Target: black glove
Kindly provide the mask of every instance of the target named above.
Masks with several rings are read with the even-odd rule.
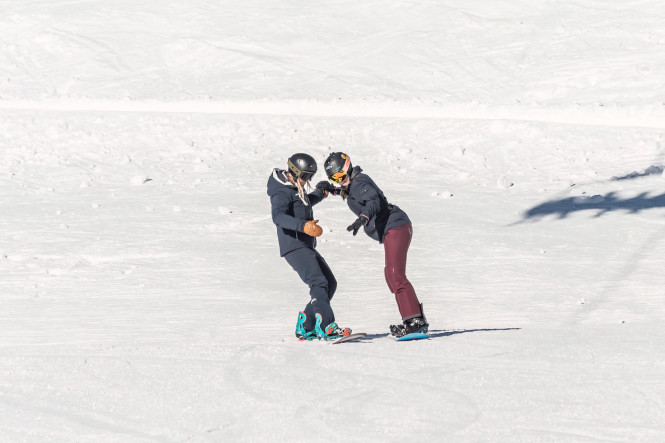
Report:
[[[347,231],[351,232],[352,230],[353,232],[354,237],[355,236],[360,228],[360,227],[365,226],[369,222],[369,218],[364,215],[362,213],[354,223],[347,227]]]
[[[330,183],[326,181],[320,181],[320,182],[316,184],[315,188],[323,191],[325,196],[327,197],[329,192],[330,193],[334,195],[335,195],[339,194],[339,190],[333,185]]]

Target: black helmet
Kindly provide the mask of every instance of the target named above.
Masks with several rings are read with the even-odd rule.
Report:
[[[309,181],[317,171],[317,165],[315,159],[310,155],[302,153],[298,153],[291,156],[288,160],[288,168],[294,177]]]
[[[342,182],[352,169],[352,166],[350,158],[347,154],[340,152],[334,152],[329,155],[324,164],[325,171],[329,180],[338,183]]]

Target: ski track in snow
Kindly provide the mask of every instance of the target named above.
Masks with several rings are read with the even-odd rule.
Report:
[[[626,127],[660,129],[665,127],[665,104],[659,108],[643,109],[628,107],[577,107],[565,109],[491,105],[439,105],[396,103],[357,103],[298,101],[266,102],[255,101],[245,102],[214,102],[194,101],[172,102],[105,100],[67,100],[45,101],[17,100],[19,101],[0,101],[0,110],[21,110],[67,112],[176,113],[250,115],[316,117],[353,118],[431,119],[468,120],[507,120],[589,126]]]

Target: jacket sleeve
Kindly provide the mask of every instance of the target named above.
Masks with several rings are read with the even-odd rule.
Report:
[[[324,199],[324,192],[319,189],[317,189],[307,195],[309,201],[312,206],[316,205]]]
[[[361,190],[361,197],[359,200],[362,206],[361,214],[366,216],[370,219],[379,213],[381,208],[381,198],[378,193],[375,187],[369,183],[365,183]]]
[[[274,193],[270,198],[272,210],[272,219],[275,225],[280,228],[304,232],[304,228],[305,220],[298,219],[288,214],[288,210],[290,203],[288,196],[280,193]]]

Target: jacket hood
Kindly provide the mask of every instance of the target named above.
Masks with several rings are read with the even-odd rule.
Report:
[[[297,189],[295,185],[289,181],[286,175],[286,171],[282,169],[275,168],[272,173],[268,180],[267,187],[267,192],[270,197],[276,192],[281,189],[285,186],[293,189]]]

